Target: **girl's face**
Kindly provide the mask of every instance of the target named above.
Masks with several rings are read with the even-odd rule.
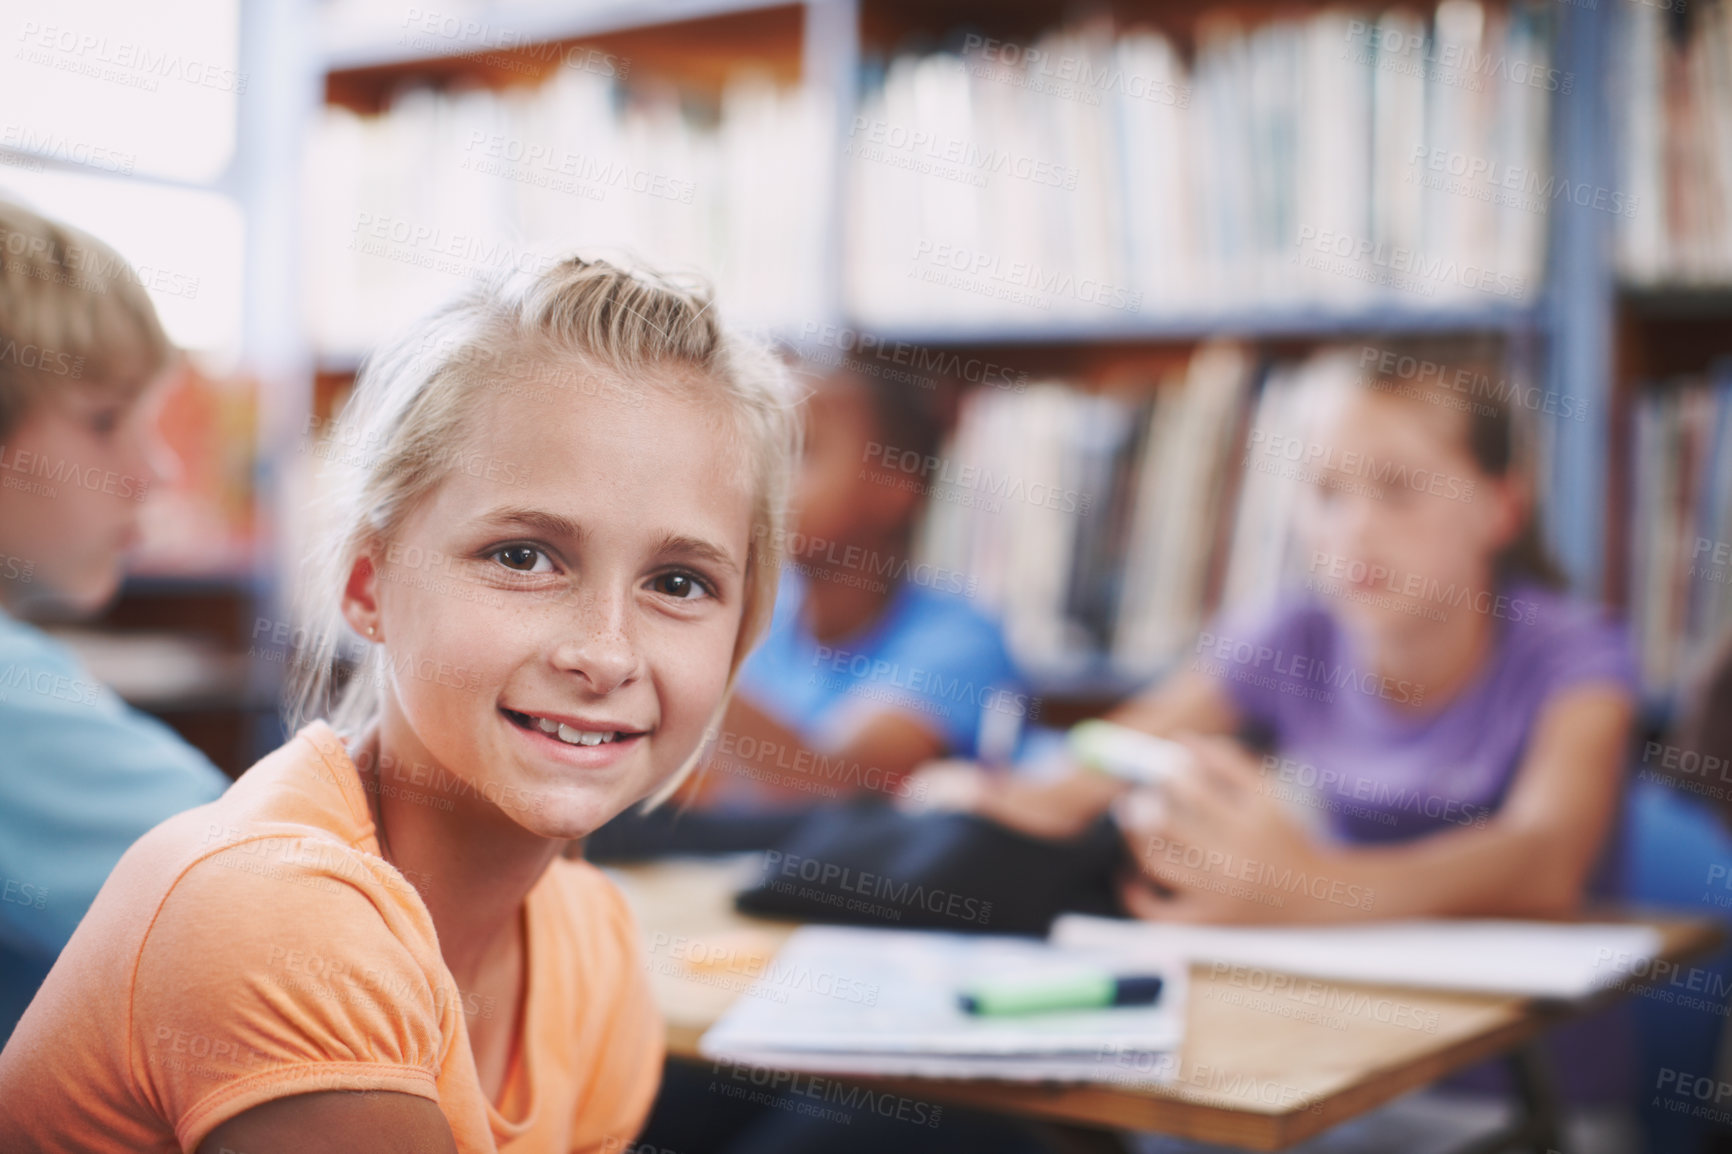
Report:
[[[750,484],[719,413],[655,391],[549,389],[485,394],[466,440],[452,448],[445,481],[407,518],[395,540],[355,566],[343,608],[362,635],[373,624],[388,669],[380,745],[406,790],[433,785],[470,808],[495,809],[527,830],[551,838],[582,837],[665,782],[695,749],[723,694],[742,613],[753,502]]]
[[[1374,633],[1405,633],[1490,604],[1495,556],[1519,530],[1525,503],[1514,482],[1488,476],[1476,465],[1464,442],[1460,414],[1416,400],[1358,391],[1324,414],[1307,439],[1307,450],[1319,461],[1299,509],[1307,585],[1331,600],[1340,616]]]

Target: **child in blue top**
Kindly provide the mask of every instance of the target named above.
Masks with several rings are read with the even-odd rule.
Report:
[[[982,757],[981,733],[999,734],[1008,748],[1031,708],[997,624],[967,599],[973,587],[964,575],[919,562],[911,556],[912,535],[925,498],[907,475],[886,464],[912,452],[919,460],[938,453],[942,428],[931,393],[914,386],[845,372],[820,380],[808,402],[805,451],[796,497],[797,517],[770,632],[744,667],[704,783],[702,803],[731,810],[788,809],[859,793],[904,796],[907,773],[923,761],[944,756]]]
[[[128,707],[84,670],[69,649],[14,615],[42,612],[75,616],[95,612],[119,587],[125,550],[136,539],[139,502],[158,475],[164,449],[154,434],[155,405],[173,354],[148,298],[125,263],[100,241],[0,200],[0,1039],[4,1042],[119,857],[137,837],[168,816],[217,798],[228,783],[220,772],[164,725]]]

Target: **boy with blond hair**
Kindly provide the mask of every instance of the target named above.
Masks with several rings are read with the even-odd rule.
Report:
[[[220,796],[228,779],[163,724],[127,706],[83,669],[71,650],[18,618],[22,615],[86,616],[100,610],[120,587],[125,553],[137,537],[140,502],[163,470],[166,450],[154,433],[155,404],[176,357],[148,298],[124,260],[99,240],[0,199],[0,735],[0,1035],[2,1045],[117,860],[134,840],[164,818]]]

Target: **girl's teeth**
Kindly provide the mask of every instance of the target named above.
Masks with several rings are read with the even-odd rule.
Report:
[[[550,734],[556,733],[560,729],[560,724],[549,719],[541,718],[537,722],[539,728],[542,732]]]
[[[580,731],[560,722],[557,726],[558,738],[568,743],[584,745],[596,745],[613,739],[615,735],[611,733],[604,733],[593,731]]]

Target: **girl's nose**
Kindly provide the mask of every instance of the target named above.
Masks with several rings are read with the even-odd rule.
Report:
[[[626,597],[598,596],[586,592],[580,594],[569,636],[557,647],[554,659],[559,668],[575,674],[584,680],[591,691],[599,695],[611,692],[634,679],[640,664],[636,646],[631,634]]]

